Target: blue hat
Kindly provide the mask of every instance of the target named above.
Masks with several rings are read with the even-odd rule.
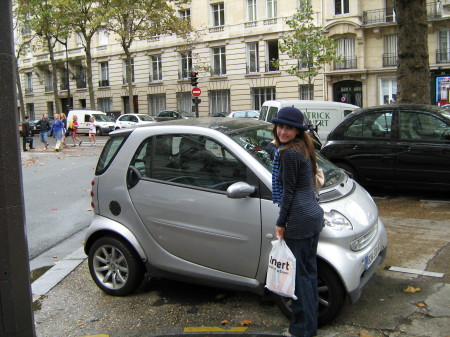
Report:
[[[274,124],[280,124],[287,125],[303,130],[307,130],[310,128],[306,125],[304,125],[304,116],[302,112],[298,109],[294,107],[282,107],[278,112],[277,118],[274,118],[270,121]]]

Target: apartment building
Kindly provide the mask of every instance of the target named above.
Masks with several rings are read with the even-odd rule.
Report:
[[[309,99],[339,101],[365,106],[385,104],[396,100],[397,81],[396,77],[397,55],[396,17],[393,7],[393,0],[311,0],[317,24],[326,28],[329,36],[338,42],[338,53],[344,61],[328,65],[310,87],[305,81],[287,73],[285,69],[296,62],[279,51],[278,43],[282,35],[290,29],[284,20],[296,11],[298,0],[192,0],[187,6],[178,9],[179,15],[190,20],[196,31],[195,36],[186,49],[186,41],[174,35],[159,35],[134,43],[132,47],[132,78],[127,78],[125,54],[114,36],[104,31],[98,32],[92,51],[94,86],[97,109],[107,112],[130,112],[128,81],[133,83],[135,111],[152,115],[164,110],[175,110],[191,112],[193,107],[190,78],[191,71],[198,72],[199,86],[202,90],[199,112],[200,116],[246,109],[259,109],[263,102],[270,99]],[[56,51],[57,69],[52,69],[47,53],[29,53],[20,59],[20,71],[27,113],[33,118],[45,113],[53,114],[55,110],[53,91],[52,71],[58,72],[61,105],[65,110],[69,103],[69,91],[74,108],[90,108],[86,77],[85,57],[80,38],[74,35],[69,41],[67,50],[62,46]],[[450,0],[427,2],[429,35],[428,35],[432,104],[448,104],[450,92]],[[281,61],[278,68],[272,61],[277,59]]]

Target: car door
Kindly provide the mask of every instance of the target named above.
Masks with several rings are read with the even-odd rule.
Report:
[[[147,139],[138,150],[131,164],[141,172],[143,178],[129,190],[130,197],[135,208],[148,230],[161,247],[168,253],[201,266],[245,277],[255,277],[259,261],[261,245],[261,232],[260,199],[256,197],[233,199],[227,197],[226,192],[227,187],[236,182],[249,180],[249,172],[246,166],[224,146],[214,140],[199,136],[184,134],[180,135],[162,135]]]
[[[339,157],[351,163],[356,170],[360,179],[368,181],[379,181],[392,180],[395,174],[394,167],[396,144],[392,130],[393,118],[394,111],[388,108],[382,110],[360,115],[349,123],[347,129],[343,132],[342,147],[342,151]]]
[[[397,180],[405,183],[436,184],[446,184],[450,186],[450,140],[448,136],[450,133],[450,125],[444,120],[433,114],[422,111],[401,110],[399,113],[399,140],[397,148],[396,165],[396,174]]]
[[[117,122],[120,128],[126,128],[130,126],[129,117],[128,115],[125,115],[118,118]]]

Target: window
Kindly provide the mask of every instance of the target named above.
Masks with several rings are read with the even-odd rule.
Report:
[[[349,13],[349,0],[335,0],[335,14],[337,15]]]
[[[80,33],[77,33],[76,36],[76,43],[77,47],[81,47],[85,45],[86,45],[84,36]]]
[[[25,93],[27,94],[31,94],[33,91],[33,73],[25,73]]]
[[[213,62],[212,76],[213,75],[217,76],[221,75],[225,75],[226,73],[226,61],[225,46],[221,47],[212,48]]]
[[[249,21],[253,21],[257,20],[257,11],[256,0],[247,0],[247,20]]]
[[[444,30],[440,30],[438,33],[438,48],[436,58],[436,62],[439,63],[443,63],[450,62],[450,32],[449,28]]]
[[[86,68],[80,65],[76,67],[76,72],[75,76],[76,82],[76,87],[79,88],[86,88]]]
[[[383,65],[384,67],[391,66],[397,66],[398,60],[397,43],[398,39],[398,35],[396,34],[391,34],[389,35],[385,35],[384,38],[384,44]]]
[[[335,70],[342,69],[352,69],[356,68],[355,44],[355,38],[341,38],[336,41],[338,42],[337,55],[341,57],[342,61],[335,63]]]
[[[183,9],[185,10],[180,10],[179,13],[180,18],[181,18],[188,21],[189,23],[191,20],[191,14],[190,9]]]
[[[381,90],[380,91],[381,95],[380,100],[380,104],[389,104],[394,103],[396,102],[397,88],[397,80],[394,78],[390,79],[380,79],[380,86]]]
[[[63,67],[65,68],[61,68],[59,72],[60,76],[60,89],[63,90],[68,90],[69,86],[69,80],[67,68]]]
[[[108,62],[100,62],[100,76],[99,87],[108,86],[109,86],[109,67]]]
[[[230,113],[230,90],[211,90],[207,93],[209,93],[209,98],[210,114],[213,115],[217,115],[221,113],[225,113],[226,114]]]
[[[223,26],[225,24],[224,17],[224,3],[217,3],[211,5],[212,15],[212,25],[215,27],[219,26]]]
[[[179,112],[192,113],[193,109],[192,108],[193,104],[192,99],[192,95],[190,91],[188,92],[181,92],[177,93],[177,108]]]
[[[188,79],[190,75],[190,73],[192,69],[192,53],[190,52],[186,52],[188,53],[181,53],[180,56],[181,60],[180,71],[179,77],[180,75],[180,79]]]
[[[181,184],[195,187],[225,192],[230,185],[239,181],[247,181],[247,168],[222,145],[207,137],[187,134],[161,135],[146,139],[141,145],[130,164],[140,171],[143,178],[156,179],[171,184]]]
[[[149,115],[154,116],[156,116],[158,112],[166,110],[166,95],[164,94],[150,94],[149,96],[148,94],[148,99]]]
[[[123,60],[123,73],[124,75],[123,80],[123,84],[127,84],[129,83],[128,70],[129,66],[127,63],[127,59]],[[134,69],[134,58],[131,58],[130,63],[131,61],[131,83],[133,83],[135,82]]]
[[[150,69],[150,82],[159,81],[163,80],[162,79],[162,64],[161,55],[152,55],[154,56],[150,56],[150,64],[151,62]]]
[[[382,111],[376,113],[365,115],[355,120],[348,128],[345,132],[345,136],[350,137],[377,138],[391,138],[391,129],[392,119],[393,113],[390,111]]]
[[[246,72],[249,73],[254,73],[259,72],[259,47],[258,42],[253,42],[251,43],[247,43],[247,67]]]
[[[314,86],[312,85],[300,85],[299,88],[299,99],[302,100],[313,100],[314,98]]]
[[[450,133],[450,127],[435,117],[431,115],[420,113],[416,111],[400,111],[400,139],[411,139],[425,141],[446,141],[445,136],[443,135]]]
[[[26,112],[28,116],[29,114],[30,120],[31,120],[35,119],[35,112],[34,103],[26,103]]]
[[[105,30],[100,30],[98,33],[98,42],[99,46],[108,45],[109,43],[109,35],[107,31]]]
[[[275,87],[262,87],[260,88],[252,88],[252,90],[253,110],[260,110],[261,107],[264,102],[268,100],[275,100],[276,98],[276,91]]]
[[[266,0],[266,8],[267,18],[273,18],[277,17],[277,0]]]
[[[279,69],[277,62],[278,62],[279,56],[278,44],[278,40],[269,40],[271,41],[266,41],[266,72],[274,71],[278,71]]]
[[[51,71],[47,70],[45,72],[45,90],[46,92],[53,91],[53,75]]]
[[[98,101],[98,107],[100,111],[106,112],[113,111],[113,102],[111,97],[106,97],[108,98],[99,98]]]

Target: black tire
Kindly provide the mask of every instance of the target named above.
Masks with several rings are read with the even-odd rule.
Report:
[[[344,304],[346,293],[341,281],[334,270],[324,263],[318,263],[318,283],[319,301],[318,324],[319,327],[323,326],[329,323],[338,315]],[[291,318],[291,306],[292,302],[290,298],[275,295],[275,301],[281,312],[289,319]]]
[[[103,136],[103,131],[102,133],[101,128],[96,128],[96,135],[99,136]]]
[[[134,291],[142,282],[144,275],[144,267],[139,257],[132,247],[124,240],[113,237],[106,236],[101,238],[94,242],[89,251],[88,258],[88,263],[91,276],[99,288],[106,293],[115,296],[124,296]]]
[[[336,166],[346,171],[354,180],[358,181],[359,179],[358,175],[355,169],[350,165],[345,163],[339,162],[335,163]]]

